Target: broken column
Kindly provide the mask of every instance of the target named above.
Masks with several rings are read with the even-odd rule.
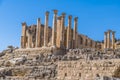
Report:
[[[41,42],[41,27],[40,18],[38,18],[37,22],[36,35],[36,47],[40,47],[41,45],[40,46]]]
[[[48,42],[48,22],[49,16],[49,12],[47,10],[45,17],[45,21],[44,34],[44,46],[47,46]]]
[[[57,12],[59,11],[55,10],[54,11],[53,23],[52,36],[52,46],[55,47],[56,47],[56,33],[57,21]]]
[[[26,32],[27,26],[25,22],[23,23],[22,24],[22,30],[21,43],[21,48],[26,48]]]
[[[77,25],[78,17],[75,17],[74,20],[74,24],[73,37],[73,48],[78,48],[78,43],[77,39],[78,39],[77,29]]]
[[[104,49],[108,48],[107,47],[107,32],[104,32]]]
[[[112,31],[112,49],[115,49],[115,31]]]
[[[72,17],[71,14],[68,18],[68,22],[67,35],[67,49],[70,49],[71,47],[71,25]]]
[[[65,41],[64,38],[64,33],[65,21],[65,13],[62,13],[61,20],[61,29],[59,30],[61,30],[60,34],[61,34],[60,38],[60,42],[61,48],[64,48],[65,47],[64,42]]]

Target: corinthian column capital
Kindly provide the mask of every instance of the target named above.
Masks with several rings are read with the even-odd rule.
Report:
[[[115,33],[115,31],[112,31],[113,36]]]
[[[62,18],[65,18],[65,15],[67,14],[63,13],[62,14]]]
[[[75,17],[74,20],[77,21],[78,19],[78,17]]]
[[[69,14],[68,19],[72,19],[72,15],[70,15]]]
[[[46,14],[47,17],[49,15],[49,11],[46,11],[45,15]]]
[[[57,14],[58,12],[58,10],[53,10],[54,14]]]

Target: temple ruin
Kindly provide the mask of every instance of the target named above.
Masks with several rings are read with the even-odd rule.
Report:
[[[65,23],[66,19],[65,18],[66,14],[64,13],[58,16],[57,14],[58,12],[59,11],[55,10],[53,12],[53,27],[49,26],[49,16],[50,12],[46,11],[45,16],[45,24],[42,24],[40,18],[37,19],[37,24],[28,26],[25,22],[22,25],[21,47],[22,48],[16,48],[12,46],[10,46],[5,50],[0,53],[0,80],[119,80],[120,78],[120,41],[115,39],[115,31],[109,30],[104,33],[104,40],[103,42],[95,41],[84,35],[78,33],[78,17],[74,17],[74,26],[72,26],[72,15],[68,15],[68,24],[66,27]]]
[[[66,27],[65,22],[65,17],[66,17],[65,13],[63,13],[59,16],[57,15],[58,11],[57,10],[53,10],[54,14],[53,15],[53,24],[51,28],[48,23],[50,23],[48,22],[52,20],[49,20],[49,13],[50,12],[46,11],[45,16],[45,25],[41,24],[41,20],[39,17],[37,20],[37,25],[32,25],[28,26],[25,22],[23,23],[22,24],[22,30],[21,43],[21,47],[22,49],[31,48],[50,47],[53,47],[63,49],[67,49],[84,48],[100,48],[97,46],[101,44],[95,41],[84,35],[78,33],[78,17],[75,17],[74,20],[74,26],[72,29],[72,15],[69,15],[68,18],[68,24]]]

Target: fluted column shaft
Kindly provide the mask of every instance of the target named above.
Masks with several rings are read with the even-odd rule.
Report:
[[[41,27],[40,18],[38,18],[37,22],[36,35],[36,47],[40,47],[41,45]]]
[[[26,48],[26,33],[27,27],[26,23],[22,23],[22,30],[21,43],[21,48]]]
[[[108,31],[107,36],[107,48],[110,48],[110,31]]]
[[[77,28],[77,26],[78,22],[77,24],[78,18],[79,17],[75,17],[74,20],[74,24],[73,37],[73,41],[74,45],[73,43],[73,48],[78,48],[78,43],[77,38],[78,40]]]
[[[57,30],[56,37],[56,47],[59,48],[61,47],[60,41],[61,33],[61,16],[57,17],[57,28],[56,32]]]
[[[28,32],[28,43],[27,48],[30,48],[30,34]]]
[[[112,35],[112,49],[116,48],[115,47],[115,32],[113,30]]]
[[[61,48],[64,48],[65,47],[64,42],[64,29],[65,23],[64,25],[65,21],[65,13],[62,13],[61,20],[61,34],[60,38]]]
[[[52,46],[55,46],[56,48],[56,34],[57,22],[57,12],[59,11],[55,10],[54,11],[53,23],[52,36]]]
[[[44,34],[44,46],[47,46],[48,42],[48,22],[49,16],[49,12],[47,10],[45,17],[45,21]]]
[[[72,17],[71,14],[68,18],[68,22],[67,35],[67,49],[70,49],[71,47],[71,25]]]
[[[105,32],[104,35],[104,48],[107,48],[107,32]]]
[[[28,31],[28,48],[32,48],[32,35],[28,29],[27,33]]]

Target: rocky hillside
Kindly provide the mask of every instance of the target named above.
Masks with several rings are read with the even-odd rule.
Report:
[[[57,80],[57,62],[62,61],[69,61],[86,60],[95,60],[112,59],[119,59],[120,57],[120,55],[119,50],[103,52],[88,48],[86,49],[79,49],[61,50],[52,50],[49,48],[33,49],[24,50],[12,47],[9,47],[9,48],[3,51],[0,55],[0,78],[2,78],[10,80],[14,79],[27,80],[31,80],[29,79],[36,80]],[[120,77],[120,76],[115,76],[114,74],[114,77]],[[118,72],[114,73],[117,74],[117,73]]]

